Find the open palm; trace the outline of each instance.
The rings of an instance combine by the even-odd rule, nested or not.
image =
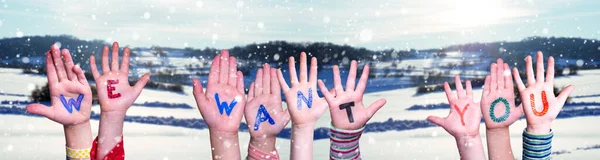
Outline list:
[[[450,112],[446,118],[442,118],[434,116],[429,116],[428,120],[444,128],[447,132],[456,137],[470,136],[474,136],[479,135],[479,128],[481,120],[481,113],[479,103],[477,103],[473,100],[472,87],[470,81],[466,81],[466,91],[463,91],[463,87],[459,76],[455,76],[456,92],[456,97],[452,92],[451,88],[447,82],[444,83],[444,87],[447,98],[449,102],[450,108]]]
[[[142,77],[139,80],[133,87],[129,85],[128,74],[129,76],[130,50],[127,46],[124,51],[121,65],[119,69],[119,44],[115,41],[112,46],[112,54],[109,68],[109,58],[108,54],[109,50],[108,46],[103,47],[102,60],[102,76],[98,71],[94,55],[90,57],[90,67],[97,86],[98,97],[102,112],[118,112],[125,113],[129,107],[133,104],[142,91],[146,83],[148,82],[150,75],[146,74]]]
[[[62,55],[64,58],[64,63],[61,57],[61,52],[58,47],[53,45],[50,51],[47,52],[46,59],[47,76],[50,93],[51,105],[50,107],[40,104],[31,104],[26,107],[27,112],[44,116],[58,123],[68,126],[80,124],[88,122],[90,118],[92,99],[91,89],[84,75],[82,70],[79,66],[75,66],[70,54],[67,49],[62,50]]]
[[[541,133],[548,133],[550,128],[551,122],[556,118],[563,106],[566,100],[575,87],[571,85],[567,87],[556,97],[554,94],[554,57],[548,57],[548,66],[546,78],[544,82],[544,74],[543,53],[538,51],[537,55],[537,74],[535,78],[534,77],[532,62],[532,57],[530,56],[526,57],[527,79],[527,89],[525,86],[519,74],[518,69],[514,68],[513,70],[513,74],[519,90],[523,104],[522,104],[527,121],[527,130],[532,133],[538,132]]]
[[[327,107],[327,102],[318,96],[316,87],[317,83],[317,59],[313,57],[311,60],[310,79],[307,78],[308,71],[307,70],[307,55],[303,51],[300,56],[300,74],[299,81],[296,74],[295,61],[293,57],[289,57],[289,71],[292,88],[289,88],[285,80],[281,71],[279,69],[278,74],[279,82],[286,98],[288,111],[290,112],[292,123],[297,125],[310,124],[315,124]]]
[[[346,90],[343,89],[340,74],[339,68],[337,65],[333,67],[334,78],[335,94],[330,93],[323,82],[324,81],[319,80],[318,84],[329,105],[330,112],[332,120],[332,124],[337,128],[349,130],[355,130],[363,127],[372,116],[386,103],[385,99],[379,99],[367,108],[364,107],[363,102],[363,97],[368,79],[369,71],[369,66],[365,65],[360,79],[358,85],[355,90],[355,84],[357,66],[357,62],[353,60],[351,63],[349,74],[346,84]]]
[[[499,58],[496,63],[492,63],[490,67],[490,75],[486,76],[481,102],[481,110],[484,117],[485,124],[488,129],[500,128],[504,128],[509,126],[519,119],[522,115],[522,109],[518,107],[515,107],[515,99],[513,82],[510,75],[510,67]]]
[[[223,50],[219,56],[217,56],[213,59],[209,74],[207,88],[204,92],[202,85],[198,79],[194,79],[194,94],[200,113],[210,129],[216,131],[237,132],[244,112],[244,107],[246,102],[244,93],[243,74],[239,71],[237,71],[237,63],[235,58],[229,55],[228,50]]]

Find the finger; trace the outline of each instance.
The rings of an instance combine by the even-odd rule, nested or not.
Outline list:
[[[41,104],[30,104],[26,106],[26,111],[29,113],[37,115],[41,115],[46,117],[50,119],[52,119],[54,115],[54,113],[52,110],[52,108]]]
[[[359,80],[356,90],[359,94],[360,95],[364,94],[366,87],[368,79],[369,71],[370,70],[369,65],[365,65],[362,72],[361,78]]]
[[[207,100],[201,83],[197,78],[194,78],[193,81],[193,93],[196,100],[198,104],[198,107],[202,105],[199,104],[206,104]]]
[[[256,77],[254,83],[255,91],[254,95],[261,95],[263,92],[262,84],[263,80],[263,70],[264,69],[260,68],[257,70]]]
[[[427,120],[428,119],[431,122],[441,127],[445,126],[444,125],[444,118],[442,118],[435,116],[428,116]]]
[[[296,83],[298,83],[298,79],[295,66],[295,60],[293,56],[290,56],[289,61],[288,59],[289,63],[288,61],[289,68],[290,82],[292,85]]]
[[[532,58],[531,56],[527,56],[526,58],[526,62],[527,82],[528,85],[526,86],[533,86],[531,85],[535,84],[535,82],[534,73],[532,65]]]
[[[244,93],[245,86],[244,85],[244,77],[242,72],[240,71],[239,70],[236,74],[237,79],[237,83],[236,87],[237,87],[239,92],[242,93]]]
[[[270,83],[271,90],[271,94],[275,95],[277,99],[280,99],[281,94],[281,90],[279,82],[277,76],[276,77],[277,73],[276,70],[273,68],[270,69],[271,74],[270,72],[271,78],[270,76],[271,82],[270,81],[271,85]]]
[[[544,70],[543,53],[540,51],[538,51],[536,55],[536,59],[537,63],[536,68],[537,72],[536,77],[537,83],[543,83],[544,81]]]
[[[335,89],[331,89],[330,88],[329,93],[335,97],[337,96],[336,93]]]
[[[496,74],[497,78],[496,77],[497,83],[497,88],[492,88],[495,89],[501,89],[505,88],[504,75],[504,63],[502,59],[500,58],[498,58],[496,66],[497,68]]]
[[[229,72],[228,84],[231,86],[235,87],[237,83],[237,79],[238,81],[236,74],[237,76],[237,62],[235,57],[231,56],[230,55],[229,62],[229,69],[228,74]]]
[[[64,58],[64,65],[65,69],[68,79],[72,81],[76,81],[77,80],[77,76],[73,71],[74,62],[73,62],[72,58],[68,49],[63,49],[61,53]]]
[[[386,104],[386,100],[382,98],[378,100],[373,103],[367,108],[369,117],[371,117],[380,109]]]
[[[255,87],[255,83],[253,82],[252,82],[249,89],[248,96],[248,101],[251,101],[255,95],[254,91]]]
[[[357,68],[357,63],[354,59],[353,61],[352,59],[349,72],[346,85],[346,90],[351,91],[353,91],[355,87],[356,84],[355,84]]]
[[[300,73],[299,82],[308,82],[307,77],[307,71],[308,73],[307,66],[307,56],[305,52],[302,52],[300,56]]]
[[[208,84],[212,84],[219,83],[220,75],[220,67],[221,57],[222,56],[219,55],[215,56],[211,64],[210,71],[209,70]]]
[[[228,83],[229,71],[229,54],[227,50],[222,50],[221,53],[220,68],[219,79],[219,83],[222,84],[226,84]]]
[[[513,68],[513,76],[515,80],[516,85],[517,83],[517,87],[520,93],[522,91],[525,89],[526,89],[526,88],[520,76],[519,72],[517,68]]]
[[[343,93],[344,92],[341,81],[339,68],[336,64],[332,69],[333,71],[334,77],[333,75],[334,83],[334,87],[336,91],[336,92],[341,93]]]
[[[278,82],[280,83],[280,87],[281,87],[284,93],[290,90],[290,89],[285,80],[283,77],[283,75],[280,69],[277,70]]]
[[[460,99],[466,97],[466,93],[465,93],[459,76],[457,75],[455,75],[454,80],[455,78],[455,83],[456,91],[458,99]]]
[[[102,54],[102,70],[103,74],[106,74],[110,72],[108,56],[109,49],[108,46],[104,46]]]
[[[90,69],[95,80],[96,79],[101,76],[100,75],[100,74],[97,68],[95,57],[96,56],[92,55],[90,57]]]
[[[444,88],[448,102],[452,102],[452,101],[457,98],[455,98],[449,85],[446,81],[444,84]]]
[[[118,66],[119,64],[119,46],[118,42],[114,42],[112,46],[112,50],[111,65],[111,71],[116,72],[120,71],[119,70]]]
[[[466,97],[470,99],[471,101],[473,98],[472,90],[471,81],[469,80],[467,80],[465,86],[466,84]]]
[[[555,72],[554,67],[555,64],[554,59],[551,55],[548,59],[546,78],[546,82],[550,83],[551,84],[555,84],[553,83],[554,81],[554,76]]]
[[[572,85],[568,85],[570,86],[565,87],[560,93],[557,98],[559,101],[561,105],[560,106],[562,107],[575,87]]]
[[[482,95],[484,96],[490,93],[491,91],[491,76],[489,75],[487,75],[485,79],[483,90],[483,94]]]
[[[61,54],[59,49],[57,48],[53,48],[52,55],[54,64],[58,78],[59,82],[64,80],[68,80],[65,69],[64,64],[61,58]]]
[[[504,81],[505,85],[504,86],[505,89],[508,89],[513,90],[514,88],[513,82],[510,72],[511,71],[509,65],[506,63],[504,63],[504,72],[506,73],[503,73]]]
[[[269,64],[264,64],[263,75],[263,82],[262,80],[263,86],[263,94],[271,94],[270,89],[271,88],[270,83],[271,83],[270,80],[271,80],[270,75],[271,72],[269,71],[271,70]]]
[[[329,101],[334,100],[334,96],[330,93],[325,85],[322,80],[318,80],[318,86],[319,86],[322,93],[328,102]]]
[[[51,50],[47,52],[46,57],[46,69],[48,81],[49,84],[52,85],[59,82],[54,63],[52,55],[52,48]],[[54,47],[54,45],[51,46]]]
[[[79,66],[74,66],[72,69],[74,73],[76,76],[76,78],[81,84],[88,85],[88,83],[83,71]]]
[[[317,69],[318,61],[317,63],[317,58],[313,57],[311,59],[311,63],[309,79],[309,83],[312,84],[316,85],[317,79],[317,73],[318,73]]]
[[[497,77],[497,65],[496,63],[492,63],[490,67],[491,68],[490,73],[490,83],[491,81],[490,86],[491,84],[490,88],[490,91],[496,90],[498,85],[497,82],[498,84]]]
[[[146,73],[148,74],[143,75],[134,86],[133,89],[136,96],[137,97],[139,96],[147,82],[149,81],[150,74]]]
[[[130,58],[131,51],[130,51],[129,47],[125,47],[123,54],[122,63],[121,61],[120,71],[121,73],[125,73],[127,76],[129,72]]]

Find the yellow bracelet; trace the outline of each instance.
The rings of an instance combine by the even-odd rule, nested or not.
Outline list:
[[[90,158],[90,152],[91,148],[83,149],[72,149],[68,147],[66,147],[66,149],[67,157],[72,158]]]

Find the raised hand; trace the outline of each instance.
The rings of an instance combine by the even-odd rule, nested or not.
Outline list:
[[[515,101],[513,81],[512,81],[508,64],[504,63],[502,59],[498,59],[496,63],[492,63],[490,67],[490,75],[486,76],[486,77],[481,100],[481,110],[484,117],[485,124],[488,129],[503,128],[507,128],[521,117],[523,113],[521,108],[515,107]]]
[[[123,56],[120,68],[119,67],[119,44],[115,41],[112,46],[112,54],[109,68],[109,56],[108,54],[109,50],[108,46],[103,47],[102,60],[102,74],[99,73],[96,64],[95,56],[90,56],[90,67],[97,86],[98,97],[102,112],[112,112],[125,113],[129,107],[133,104],[142,91],[145,85],[149,81],[150,74],[146,74],[140,78],[138,82],[133,87],[129,85],[128,74],[129,76],[130,50],[127,46],[123,52]]]
[[[513,74],[519,90],[521,97],[523,109],[524,110],[527,122],[527,132],[535,134],[542,134],[549,133],[550,131],[552,121],[556,118],[563,106],[566,100],[575,87],[570,85],[563,89],[557,98],[554,94],[554,59],[551,55],[548,59],[548,67],[545,79],[544,78],[544,73],[543,52],[537,52],[537,67],[536,65],[537,73],[535,79],[532,63],[532,57],[530,56],[526,57],[527,79],[527,89],[525,86],[521,78],[517,68],[513,68]]]
[[[337,65],[333,67],[333,73],[335,94],[330,93],[321,79],[318,82],[320,88],[325,98],[328,103],[333,125],[337,128],[349,130],[354,130],[363,127],[372,116],[386,103],[386,99],[380,99],[373,103],[367,108],[364,107],[362,100],[368,79],[369,71],[369,66],[365,65],[360,79],[358,85],[355,90],[356,71],[357,69],[357,62],[353,60],[351,63],[350,69],[346,85],[346,91],[342,86],[339,68]]]

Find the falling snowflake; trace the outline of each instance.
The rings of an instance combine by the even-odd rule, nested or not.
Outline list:
[[[323,23],[329,23],[331,19],[330,18],[329,16],[324,16],[323,19]]]
[[[202,8],[204,3],[202,2],[204,1],[197,1],[196,3],[196,7],[201,8]]]
[[[17,31],[16,34],[17,37],[19,38],[23,37],[23,34],[25,34],[21,31]]]
[[[359,36],[359,40],[362,42],[370,42],[372,40],[373,36],[373,31],[369,29],[364,29],[360,32]]]
[[[146,12],[143,14],[143,18],[147,20],[151,18],[151,14],[152,13]]]
[[[239,8],[243,8],[244,4],[244,2],[243,1],[239,1],[236,3],[236,7]]]

